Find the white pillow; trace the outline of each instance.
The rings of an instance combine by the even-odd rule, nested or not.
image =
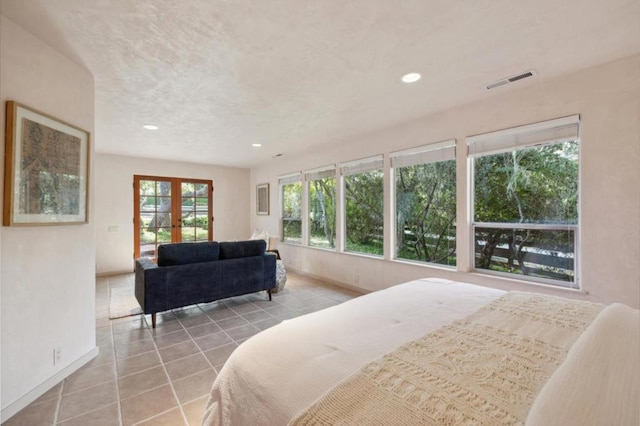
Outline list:
[[[260,239],[265,240],[267,247],[268,250],[269,248],[269,235],[267,231],[266,230],[258,231],[256,228],[252,234],[250,238],[252,240],[256,240]]]
[[[526,422],[526,426],[588,426],[611,425],[640,425],[640,364],[637,357],[640,352],[640,311],[633,309],[621,304],[612,304],[605,308],[579,338],[570,350],[565,360],[552,375],[535,400]]]

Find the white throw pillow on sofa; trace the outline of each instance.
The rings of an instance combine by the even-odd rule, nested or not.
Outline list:
[[[269,235],[267,231],[265,230],[260,231],[256,229],[252,234],[250,238],[250,240],[256,240],[260,239],[265,240],[267,247],[268,250],[269,248]]]

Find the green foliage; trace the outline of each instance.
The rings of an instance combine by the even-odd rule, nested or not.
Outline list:
[[[301,225],[302,225],[302,182],[295,182],[293,183],[282,185],[283,217],[283,241],[288,241],[300,243],[302,235]]]
[[[334,248],[336,232],[335,226],[336,220],[336,206],[335,197],[336,191],[335,187],[336,183],[336,179],[332,177],[314,180],[309,182],[309,231],[310,235],[309,244],[316,247]]]
[[[283,203],[283,217],[290,219],[302,219],[302,182],[295,182],[293,183],[282,185]]]
[[[142,229],[140,231],[140,242],[143,244],[155,243],[157,238],[157,243],[166,243],[171,242],[171,229],[163,228],[159,229],[150,230]]]
[[[474,217],[475,222],[555,223],[576,224],[578,217],[578,142],[573,141],[481,157],[474,159],[475,204]]]
[[[200,216],[196,218],[192,216],[188,216],[188,217],[182,219],[182,225],[184,226],[191,227],[195,226],[204,229],[208,229],[208,217],[204,216]]]
[[[384,194],[383,187],[383,174],[381,170],[374,170],[346,176],[344,180],[345,184],[346,240],[347,249],[351,245],[359,248],[352,251],[360,251],[365,246],[376,252],[382,247],[383,235]]]
[[[181,229],[181,237],[183,242],[204,241],[208,241],[208,232],[206,229],[194,227],[189,227],[183,226]]]
[[[475,237],[476,267],[549,278],[566,281],[574,281],[574,246],[573,235],[570,231],[552,230],[524,230],[517,227],[517,223],[558,224],[575,225],[578,220],[578,152],[579,146],[577,141],[566,142],[481,157],[474,160],[474,222],[505,222],[514,224],[513,229],[477,228]]]
[[[371,240],[366,244],[361,244],[356,242],[346,241],[345,248],[347,252],[353,252],[367,254],[382,256],[383,254],[383,241],[379,239]]]
[[[423,261],[454,266],[456,248],[455,237],[456,201],[456,167],[455,160],[396,168],[396,218],[397,222],[396,249],[396,254],[398,258]]]
[[[156,204],[156,197],[154,196],[147,196],[145,197],[141,197],[141,201],[143,206],[149,206],[154,207]]]
[[[283,219],[283,241],[294,242],[299,244],[302,240],[302,221],[298,219]]]

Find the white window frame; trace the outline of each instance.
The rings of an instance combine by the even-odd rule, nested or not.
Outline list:
[[[279,232],[282,243],[300,246],[304,245],[305,226],[304,225],[304,185],[302,179],[302,172],[296,172],[283,175],[278,177],[280,200],[280,218],[279,222],[280,232]],[[300,199],[301,217],[301,240],[299,244],[291,241],[285,241],[284,230],[284,186],[290,184],[296,183],[301,182],[301,195]]]
[[[306,221],[306,234],[303,239],[306,246],[316,249],[332,251],[336,251],[338,248],[338,217],[339,212],[338,187],[338,181],[337,168],[335,164],[324,166],[304,171],[304,186],[306,186],[306,196],[304,202],[306,206],[306,214],[303,220],[303,226]],[[334,227],[336,234],[334,242],[334,248],[328,248],[311,245],[311,228],[309,223],[310,201],[310,185],[312,181],[330,177],[334,178],[335,182],[335,195],[336,199],[334,208],[336,209]]]
[[[396,208],[397,204],[396,195],[396,168],[436,163],[446,161],[456,161],[456,139],[451,139],[445,141],[434,143],[400,151],[390,152],[391,194],[392,214],[391,223],[392,229],[391,236],[392,240],[391,247],[391,259],[403,262],[407,262],[452,269],[456,269],[458,264],[457,253],[458,249],[457,245],[458,241],[456,235],[456,266],[439,264],[431,262],[398,258],[396,251],[397,220],[396,213]],[[457,217],[458,204],[456,198],[456,215]]]
[[[384,177],[385,175],[384,158],[383,154],[372,156],[356,160],[340,163],[339,168],[339,189],[340,187],[339,210],[338,214],[340,217],[338,230],[340,234],[339,243],[339,252],[355,255],[379,258],[384,258],[385,238],[386,233],[385,229],[387,221],[384,217],[384,194],[385,190]],[[347,232],[346,202],[345,177],[373,170],[381,170],[383,174],[383,183],[382,187],[383,197],[383,254],[379,255],[346,250]]]
[[[469,172],[468,193],[469,257],[471,270],[478,274],[501,276],[522,281],[568,289],[581,290],[580,267],[580,207],[581,169],[580,165],[582,148],[579,150],[578,203],[578,220],[576,224],[503,223],[481,222],[474,222],[475,203],[474,192],[475,192],[474,159],[483,156],[491,155],[534,147],[555,144],[575,140],[580,144],[580,115],[573,115],[565,117],[473,136],[466,138],[468,149],[467,167]],[[560,230],[573,231],[574,239],[574,281],[570,282],[476,268],[475,249],[475,228],[539,230]]]

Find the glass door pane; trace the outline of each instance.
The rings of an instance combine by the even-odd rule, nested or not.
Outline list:
[[[134,187],[137,182],[138,192],[138,215],[136,223],[138,238],[136,249],[135,257],[144,257],[155,258],[157,255],[157,248],[159,244],[164,243],[171,242],[173,238],[172,215],[172,184],[171,179],[162,180],[158,179],[139,179],[134,183]]]
[[[212,192],[213,184],[211,180],[184,179],[168,177],[140,176],[134,174],[134,226],[135,230],[134,239],[134,258],[145,257],[157,259],[157,249],[160,244],[181,242],[209,241],[213,239],[212,224]]]
[[[207,241],[211,239],[210,232],[210,223],[209,219],[210,215],[210,184],[196,181],[181,181],[181,241],[186,242]]]

